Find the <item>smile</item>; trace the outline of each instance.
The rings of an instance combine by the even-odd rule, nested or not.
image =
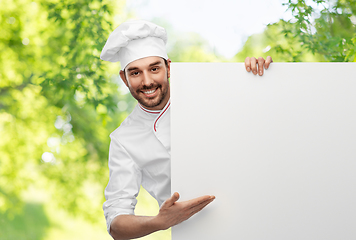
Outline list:
[[[157,89],[154,89],[149,91],[145,91],[142,93],[146,94],[150,94],[154,93]]]

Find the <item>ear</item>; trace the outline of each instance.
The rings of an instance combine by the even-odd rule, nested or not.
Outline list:
[[[170,66],[171,60],[169,59],[167,59],[167,77],[170,78]]]
[[[125,84],[128,88],[129,87],[128,84],[125,74],[126,73],[122,70],[121,69],[119,73],[122,80]]]

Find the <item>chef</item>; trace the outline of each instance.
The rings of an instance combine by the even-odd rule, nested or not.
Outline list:
[[[156,231],[167,229],[186,220],[213,201],[216,197],[208,195],[185,201],[178,201],[180,195],[176,192],[171,196],[170,153],[171,149],[170,134],[170,90],[169,83],[171,62],[167,55],[166,50],[167,35],[165,29],[150,22],[141,20],[124,22],[111,33],[101,53],[101,59],[112,62],[120,62],[121,67],[120,76],[132,95],[138,102],[133,111],[110,136],[111,140],[109,154],[109,163],[110,175],[109,182],[105,190],[106,202],[102,205],[107,224],[107,230],[114,239],[128,239],[141,237]],[[134,216],[134,211],[139,191],[141,185],[157,200],[160,206],[160,210],[157,216]],[[255,74],[263,75],[263,65],[267,69],[272,60],[269,56],[266,61],[262,58],[247,58],[245,62],[246,70],[251,71]]]

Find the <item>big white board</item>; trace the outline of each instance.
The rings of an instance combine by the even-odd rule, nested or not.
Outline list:
[[[216,195],[216,200],[205,209],[187,221],[172,228],[172,240],[213,240],[222,239],[261,240],[356,239],[356,64],[326,63],[273,63],[262,78],[246,72],[242,63],[175,63],[171,65],[172,190],[180,193],[182,201],[207,194]]]

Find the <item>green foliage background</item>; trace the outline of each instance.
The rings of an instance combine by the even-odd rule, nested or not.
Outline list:
[[[108,35],[118,24],[131,16],[123,11],[126,2],[111,0],[0,0],[0,239],[111,239],[106,232],[101,206],[104,201],[103,191],[108,181],[107,163],[109,135],[131,111],[135,103],[122,85],[117,73],[119,69],[118,65],[100,61],[99,56]],[[273,56],[274,61],[288,62],[305,61],[356,61],[356,0],[327,1],[323,0],[297,1],[289,0],[286,4],[294,17],[288,21],[282,20],[268,25],[263,33],[250,36],[241,50],[233,59],[226,59],[214,53],[205,40],[195,33],[179,33],[173,31],[168,47],[169,55],[173,62],[182,61],[190,62],[243,61],[246,56]],[[136,214],[152,215],[157,213],[156,203],[142,189]],[[146,239],[169,239],[169,230],[147,237]],[[168,29],[172,27],[160,18],[152,20]]]
[[[356,0],[289,0],[284,3],[292,13],[293,17],[289,21],[283,20],[269,24],[263,33],[253,35],[249,37],[240,52],[236,54],[235,61],[243,61],[246,56],[261,56],[265,57],[268,55],[273,56],[273,60],[279,62],[356,62]]]

